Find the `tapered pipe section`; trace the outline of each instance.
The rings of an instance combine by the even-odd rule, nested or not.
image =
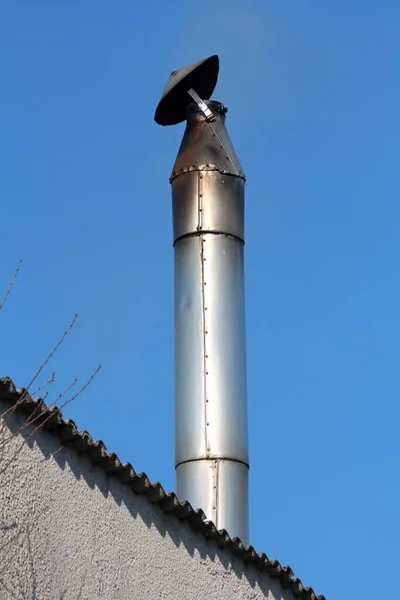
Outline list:
[[[249,467],[247,425],[244,279],[244,174],[225,128],[225,108],[220,103],[208,101],[207,105],[213,113],[212,120],[207,119],[196,104],[189,105],[186,130],[171,177],[172,190],[175,260],[175,451],[178,498],[189,500],[194,508],[201,508],[219,529],[226,529],[232,537],[238,536],[246,544],[248,540],[248,471]]]

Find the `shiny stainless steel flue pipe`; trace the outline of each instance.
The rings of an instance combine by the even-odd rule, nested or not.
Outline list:
[[[249,467],[247,425],[244,278],[244,174],[225,127],[226,108],[220,103],[199,98],[192,75],[189,85],[196,91],[186,98],[187,125],[171,177],[173,212],[173,236],[175,255],[175,450],[177,493],[180,500],[188,499],[195,508],[201,508],[218,529],[226,529],[232,537],[239,537],[244,543],[248,543],[248,471]]]

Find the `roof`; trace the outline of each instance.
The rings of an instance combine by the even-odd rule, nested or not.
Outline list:
[[[165,491],[159,482],[151,483],[145,473],[137,473],[130,463],[121,463],[116,453],[107,453],[105,444],[99,440],[93,440],[87,431],[79,431],[73,420],[64,420],[60,410],[54,406],[48,406],[41,398],[33,399],[24,388],[17,389],[10,378],[0,378],[0,401],[13,405],[15,409],[29,417],[34,416],[36,427],[40,426],[58,436],[63,446],[74,448],[78,453],[87,456],[91,462],[130,487],[136,494],[146,497],[148,501],[159,506],[164,512],[174,514],[180,521],[186,521],[191,529],[198,532],[208,540],[214,540],[220,548],[226,548],[249,565],[253,566],[258,570],[267,572],[269,576],[279,581],[283,587],[290,589],[295,597],[305,600],[325,600],[324,595],[317,596],[312,588],[303,586],[302,582],[296,577],[289,566],[282,566],[278,560],[270,560],[265,553],[257,553],[253,546],[243,544],[239,538],[231,538],[225,529],[218,530],[213,522],[209,521],[201,509],[194,509],[188,501],[179,501],[175,493]]]

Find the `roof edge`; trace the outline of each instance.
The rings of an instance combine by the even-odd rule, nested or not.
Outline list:
[[[100,440],[93,440],[88,431],[79,431],[74,421],[63,419],[61,411],[55,406],[49,406],[40,398],[33,399],[25,388],[17,389],[9,377],[0,378],[0,401],[8,404],[20,413],[34,418],[36,426],[40,426],[59,437],[63,446],[74,448],[80,454],[86,455],[93,464],[99,466],[109,474],[115,476],[120,482],[130,486],[134,493],[144,496],[153,504],[158,504],[165,513],[173,513],[181,521],[186,521],[192,530],[200,533],[207,540],[214,540],[220,548],[225,548],[244,561],[246,565],[253,566],[260,571],[265,571],[273,578],[278,580],[282,586],[291,590],[294,596],[307,600],[326,600],[323,595],[316,595],[312,588],[303,586],[302,581],[295,576],[290,566],[282,566],[278,560],[270,560],[265,553],[257,553],[253,546],[243,544],[239,538],[231,538],[225,529],[218,530],[213,522],[208,520],[202,509],[194,509],[188,501],[180,501],[174,492],[166,492],[158,481],[152,484],[145,473],[137,473],[130,463],[122,463],[115,453],[107,453],[105,444]]]

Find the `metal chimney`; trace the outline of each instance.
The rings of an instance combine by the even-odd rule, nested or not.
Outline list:
[[[155,114],[156,123],[169,126],[187,120],[186,129],[171,176],[173,213],[173,234],[175,257],[175,452],[177,492],[179,499],[188,499],[195,508],[201,508],[218,529],[226,529],[232,537],[240,537],[244,543],[248,543],[248,461],[244,284],[244,174],[225,127],[226,108],[221,103],[209,100],[218,79],[219,60],[216,55],[171,74]]]

